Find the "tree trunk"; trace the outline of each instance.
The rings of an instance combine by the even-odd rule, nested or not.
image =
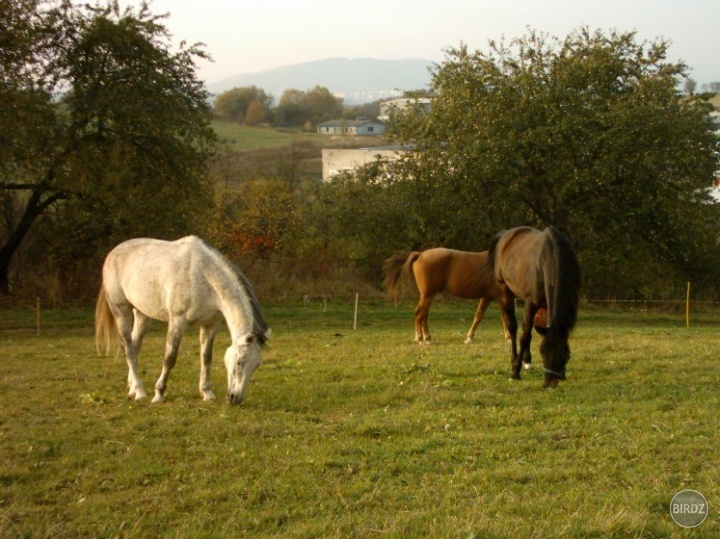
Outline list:
[[[52,204],[61,198],[61,194],[55,193],[43,200],[44,191],[40,190],[33,191],[27,203],[24,213],[17,226],[11,232],[7,242],[0,249],[0,292],[4,295],[10,295],[10,288],[9,271],[12,258],[17,251],[36,219]]]

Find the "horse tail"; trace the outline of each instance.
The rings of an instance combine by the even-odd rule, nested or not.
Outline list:
[[[581,279],[581,270],[575,253],[568,238],[554,226],[549,226],[547,231],[553,244],[553,280],[553,289],[550,297],[548,297],[550,318],[549,322],[548,333],[560,338],[567,338],[576,324],[579,301],[579,294]]]
[[[490,280],[488,279],[496,280],[495,273],[495,260],[498,243],[501,237],[506,231],[501,231],[494,236],[491,242],[491,244],[488,250],[488,255],[485,264],[480,270],[479,278],[483,280]]]
[[[101,344],[104,344],[106,356],[109,353],[114,344],[117,344],[119,336],[115,322],[114,316],[109,306],[105,292],[104,285],[101,285],[96,305],[95,316],[95,341],[97,354],[101,354]]]
[[[420,257],[420,252],[414,251],[409,253],[399,253],[385,260],[383,265],[385,275],[384,284],[387,291],[395,291],[401,278],[408,279],[411,274],[412,264]]]

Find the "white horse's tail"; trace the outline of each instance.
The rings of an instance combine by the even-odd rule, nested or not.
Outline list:
[[[105,350],[105,355],[107,355],[115,344],[116,347],[119,341],[119,336],[113,315],[110,309],[105,292],[104,285],[102,285],[98,297],[95,313],[95,341],[97,354],[101,354],[101,344],[104,344]]]

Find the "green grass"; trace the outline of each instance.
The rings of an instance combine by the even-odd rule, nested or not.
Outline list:
[[[0,310],[0,435],[0,537],[292,537],[405,537],[490,538],[719,537],[718,508],[720,504],[718,318],[713,312],[696,317],[688,330],[681,315],[584,309],[574,336],[567,380],[557,391],[543,390],[541,369],[528,371],[520,382],[509,382],[509,355],[496,310],[490,309],[473,345],[462,344],[476,305],[443,299],[432,308],[430,323],[435,343],[427,348],[413,344],[411,303],[396,308],[380,302],[359,305],[358,329],[352,330],[353,304],[270,305],[264,310],[274,332],[262,366],[253,375],[248,401],[236,408],[226,403],[222,352],[228,343],[226,331],[217,338],[213,376],[218,402],[204,403],[198,395],[197,331],[188,332],[163,405],[125,399],[126,368],[122,359],[97,357],[93,348],[91,310],[48,311],[38,338],[32,310]],[[701,527],[686,531],[672,522],[668,509],[672,495],[688,487],[702,492],[709,502],[710,514]],[[165,329],[157,323],[146,339],[140,364],[146,387],[151,388],[159,372]]]
[[[280,130],[263,127],[255,127],[213,120],[212,124],[221,142],[229,144],[235,151],[245,151],[266,148],[276,148],[289,145],[294,142],[303,141],[310,141],[319,145],[324,140],[320,134],[297,131]]]

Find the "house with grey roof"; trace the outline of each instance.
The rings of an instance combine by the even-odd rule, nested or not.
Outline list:
[[[325,122],[318,124],[317,129],[317,133],[328,135],[379,135],[385,132],[386,126],[381,122],[368,119],[349,120],[339,119]]]

